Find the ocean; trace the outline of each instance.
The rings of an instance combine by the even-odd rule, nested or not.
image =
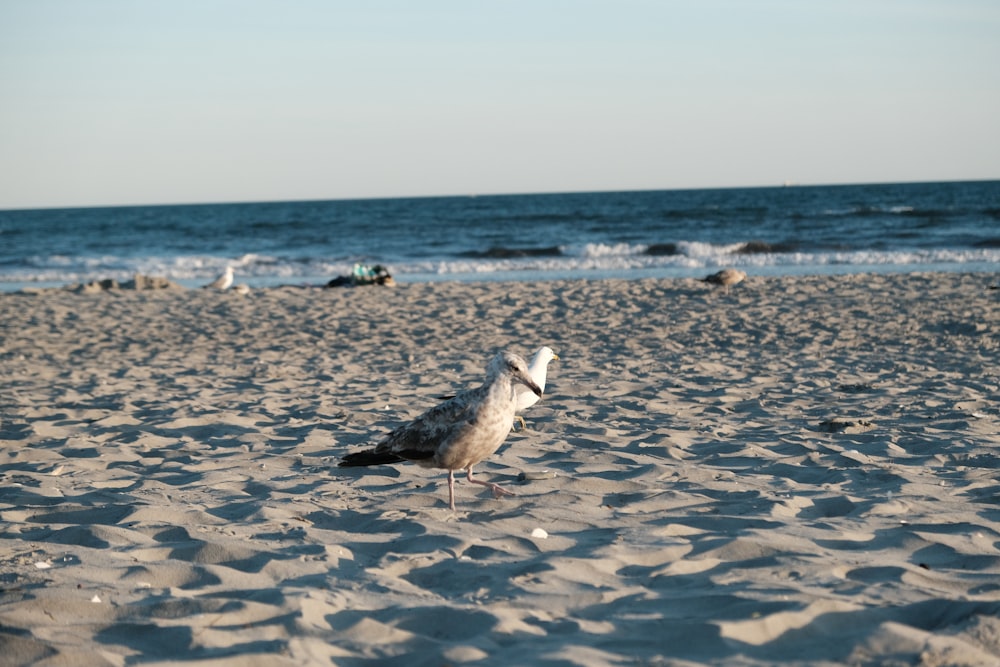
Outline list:
[[[0,210],[0,290],[59,285],[109,278],[125,280],[137,273],[165,277],[190,287],[206,283],[229,265],[235,269],[236,281],[255,286],[319,284],[349,273],[356,264],[385,266],[398,282],[494,280],[532,281],[559,278],[699,277],[729,265],[754,275],[790,275],[876,272],[1000,271],[1000,181],[507,195],[22,210]]]

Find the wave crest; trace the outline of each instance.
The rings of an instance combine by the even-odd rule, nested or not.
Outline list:
[[[673,248],[637,244],[590,244],[577,248],[543,249],[530,253],[487,253],[450,259],[433,259],[392,262],[380,257],[284,257],[251,253],[232,258],[204,255],[129,258],[109,255],[83,258],[60,255],[30,257],[0,274],[0,284],[64,284],[104,279],[128,280],[137,274],[162,277],[191,287],[214,277],[230,264],[245,283],[270,284],[284,282],[323,281],[349,273],[355,263],[384,264],[394,276],[492,276],[498,279],[519,272],[529,272],[534,276],[585,277],[598,274],[625,275],[637,271],[649,271],[666,276],[684,276],[728,266],[769,274],[842,271],[853,266],[857,271],[904,267],[921,270],[949,268],[953,270],[993,270],[1000,261],[1000,246],[991,242],[971,249],[819,251],[772,252],[776,246],[758,247],[756,252],[745,252],[747,242],[721,245],[696,242],[680,242]]]

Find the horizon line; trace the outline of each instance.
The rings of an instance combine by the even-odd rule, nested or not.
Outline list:
[[[405,200],[454,199],[485,197],[515,197],[599,194],[733,190],[800,188],[918,185],[999,182],[1000,178],[971,178],[966,179],[837,182],[811,183],[788,180],[778,184],[729,186],[603,189],[591,190],[568,190],[437,194],[340,197],[309,197],[284,199],[189,201],[173,202],[64,205],[0,207],[0,212],[77,210],[94,209],[183,207],[246,205],[313,203]]]

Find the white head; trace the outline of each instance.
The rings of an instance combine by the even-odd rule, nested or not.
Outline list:
[[[550,361],[560,359],[550,347],[544,346],[536,351],[532,359],[529,369],[531,376],[544,391],[547,374],[547,366]]]
[[[547,346],[543,346],[536,351],[532,359],[531,366],[534,367],[537,365],[544,367],[553,359],[558,359],[558,357],[551,348]]]

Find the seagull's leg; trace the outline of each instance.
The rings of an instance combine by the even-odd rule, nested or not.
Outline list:
[[[520,423],[522,431],[526,429],[526,423],[524,419],[519,415],[515,415],[515,419]]]
[[[515,493],[505,489],[494,483],[490,482],[475,480],[472,476],[472,466],[470,465],[467,469],[467,480],[472,483],[484,486],[490,488],[495,498],[500,498],[503,496],[508,495],[512,496],[516,495]]]
[[[455,498],[455,491],[454,487],[455,479],[453,470],[449,470],[448,473],[449,501],[451,511],[456,511]]]

